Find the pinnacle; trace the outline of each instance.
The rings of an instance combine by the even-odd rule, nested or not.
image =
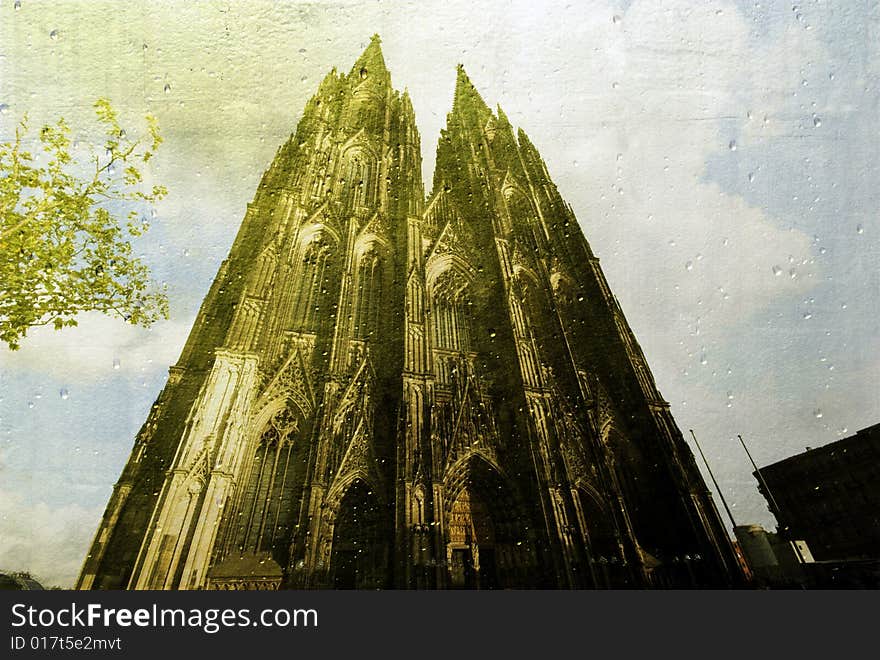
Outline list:
[[[457,75],[455,92],[453,106],[453,114],[464,112],[475,111],[480,114],[486,113],[491,114],[491,112],[485,103],[466,73],[462,64],[458,64],[457,69]]]
[[[375,76],[381,79],[390,75],[386,67],[380,44],[381,40],[378,34],[374,34],[371,38],[369,44],[353,66],[350,76],[355,76],[360,79],[364,79],[369,75]]]

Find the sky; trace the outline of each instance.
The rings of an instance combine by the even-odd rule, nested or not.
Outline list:
[[[76,329],[32,331],[16,353],[0,348],[0,570],[30,570],[47,584],[71,587],[136,434],[178,354],[205,293],[278,146],[293,132],[305,103],[332,66],[347,71],[376,32],[395,86],[409,89],[422,139],[425,186],[430,186],[437,137],[451,106],[456,64],[462,63],[487,104],[500,103],[513,124],[526,130],[575,213],[615,292],[683,432],[694,429],[738,524],[755,522],[776,528],[735,435],[743,434],[759,466],[834,441],[880,421],[880,269],[880,8],[872,1],[743,2],[698,0],[433,2],[49,2],[1,0],[0,5],[0,140],[7,141],[24,112],[35,127],[63,116],[76,132],[81,152],[98,136],[91,105],[97,97],[109,97],[131,135],[145,130],[144,114],[155,114],[165,140],[147,174],[170,189],[136,248],[170,292],[171,317],[147,330],[94,314],[83,314]]]

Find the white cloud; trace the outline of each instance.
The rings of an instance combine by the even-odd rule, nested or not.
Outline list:
[[[96,382],[118,371],[131,373],[163,369],[176,362],[189,330],[189,323],[180,320],[158,322],[148,329],[130,325],[121,320],[94,313],[87,313],[78,316],[79,326],[58,331],[46,326],[30,330],[18,351],[0,350],[0,367],[5,371],[19,370],[48,374],[74,382]]]
[[[28,571],[38,579],[44,587],[57,586],[68,588],[72,587],[95,532],[102,513],[102,509],[88,509],[73,503],[62,506],[52,507],[40,501],[33,502],[25,501],[14,493],[0,490],[0,571]]]

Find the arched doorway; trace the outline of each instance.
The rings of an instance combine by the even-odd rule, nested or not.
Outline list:
[[[450,577],[450,583],[453,588],[485,589],[498,588],[497,568],[495,558],[495,533],[488,507],[470,488],[465,488],[454,502],[449,517],[447,555]]]
[[[630,583],[629,571],[626,566],[611,511],[601,502],[596,494],[580,486],[576,491],[575,504],[578,510],[578,515],[589,557],[595,587],[608,588],[624,586]]]
[[[358,478],[349,487],[340,503],[335,523],[330,563],[330,576],[334,589],[379,589],[388,586],[389,548],[386,508],[382,506],[370,486]]]
[[[480,456],[474,455],[452,472],[446,483],[447,503],[445,533],[447,583],[450,588],[465,589],[491,589],[528,586],[535,581],[537,564],[532,536],[532,525],[497,468]]]

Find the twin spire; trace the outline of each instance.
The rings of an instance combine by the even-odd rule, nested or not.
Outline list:
[[[349,75],[351,77],[365,79],[372,77],[389,80],[390,74],[387,68],[381,48],[381,39],[377,33],[370,38],[370,42],[353,66]],[[462,64],[458,64],[453,106],[453,115],[462,112],[475,112],[479,115],[490,115],[491,111],[485,103],[466,73]]]

